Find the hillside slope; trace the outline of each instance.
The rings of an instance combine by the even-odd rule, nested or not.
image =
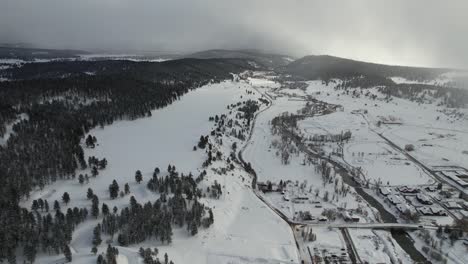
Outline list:
[[[214,50],[209,50],[197,52],[186,56],[188,58],[208,59],[219,58],[238,58],[254,60],[257,63],[261,65],[272,69],[278,67],[284,66],[291,62],[293,59],[291,56],[279,54],[268,53],[264,53],[260,51],[254,50],[234,50],[212,49]]]
[[[310,55],[297,60],[279,69],[279,71],[287,74],[291,74],[306,79],[318,79],[347,78],[361,75],[368,76],[378,76],[385,77],[400,76],[410,80],[422,80],[435,79],[438,75],[454,70],[441,68],[427,68],[399,66],[395,66],[372,63],[341,58],[327,55],[319,55],[321,56]]]

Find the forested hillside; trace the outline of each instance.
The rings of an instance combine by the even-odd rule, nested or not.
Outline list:
[[[310,56],[306,56],[291,63],[280,69],[282,72],[296,75],[305,79],[323,79],[321,80],[336,78],[342,79],[360,75],[369,76],[378,76],[385,77],[400,76],[410,80],[423,80],[432,79],[443,73],[450,71],[450,69],[436,68],[424,68],[386,65],[352,60],[326,55],[316,56],[312,55]]]
[[[0,145],[0,223],[0,261],[7,259],[11,263],[15,263],[15,253],[23,252],[27,259],[33,259],[38,251],[59,253],[63,251],[66,255],[69,250],[66,246],[70,241],[75,226],[86,219],[87,213],[86,208],[77,208],[65,214],[60,211],[60,207],[50,203],[55,212],[42,217],[37,210],[49,211],[49,204],[45,205],[43,200],[38,201],[36,211],[20,207],[18,202],[35,188],[40,188],[59,179],[70,179],[76,177],[75,170],[91,166],[104,170],[106,162],[99,160],[85,160],[83,149],[80,142],[88,131],[97,126],[105,126],[122,119],[130,120],[151,115],[151,110],[167,106],[189,91],[205,84],[231,78],[231,73],[237,73],[252,68],[246,60],[199,60],[191,59],[171,61],[160,63],[138,63],[125,61],[65,62],[58,62],[27,64],[22,67],[8,69],[6,76],[14,81],[0,82],[0,138],[5,139],[5,143]],[[93,143],[91,138],[87,144]],[[65,193],[63,199],[67,201]]]

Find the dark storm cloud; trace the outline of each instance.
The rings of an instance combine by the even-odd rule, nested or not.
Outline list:
[[[468,67],[468,20],[466,16],[468,1],[462,0],[441,1],[431,0],[394,0],[390,1],[370,0],[343,1],[269,0],[188,0],[182,1],[170,0],[0,0],[0,42],[28,42],[47,47],[118,50],[158,50],[187,52],[215,48],[254,48],[300,56],[308,54],[329,54],[351,58],[394,64]]]

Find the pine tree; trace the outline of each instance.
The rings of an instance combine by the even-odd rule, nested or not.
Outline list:
[[[78,178],[80,184],[83,185],[85,180],[83,174],[80,174]]]
[[[39,205],[37,200],[33,200],[32,207],[31,205],[31,210],[36,211],[38,210],[39,206]]]
[[[72,254],[70,249],[68,245],[65,245],[63,249],[63,252],[67,261],[68,262],[72,262]]]
[[[63,202],[67,205],[68,204],[70,200],[70,196],[69,196],[68,192],[64,192],[63,196],[62,197]]]
[[[208,227],[212,224],[214,223],[214,218],[213,213],[211,207],[208,211],[209,215],[208,222],[209,220],[209,224]]]
[[[198,233],[198,229],[197,225],[195,221],[192,221],[191,224],[191,235],[193,236],[197,234]]]
[[[116,259],[116,257],[119,253],[117,248],[113,247],[109,244],[107,248],[106,254],[107,262],[109,264],[117,264]]]
[[[54,202],[54,210],[57,210],[55,211],[60,210],[60,205],[58,201],[56,199]]]
[[[91,173],[93,177],[96,177],[99,173],[99,172],[96,166],[93,166],[91,170]]]
[[[90,135],[89,134],[85,141],[86,146],[90,148],[94,148],[95,147],[95,143],[92,136]]]
[[[44,208],[44,199],[43,201],[40,197],[38,200],[38,205],[41,210],[42,212]]]
[[[117,182],[115,181],[117,180],[113,180],[112,184],[108,186],[110,187],[109,188],[110,198],[113,199],[117,198],[119,194],[119,186]]]
[[[97,258],[97,262],[95,263],[100,264],[104,264],[104,257],[100,254]]]
[[[92,199],[94,195],[93,190],[90,188],[88,188],[87,193],[87,199]]]
[[[128,183],[126,183],[124,187],[125,194],[129,194],[130,192],[130,188]]]
[[[49,205],[47,200],[44,200],[44,207],[46,212],[49,212]]]
[[[102,213],[105,217],[106,216],[109,214],[109,206],[108,208],[107,204],[103,203],[102,206]]]
[[[31,242],[29,242],[25,244],[23,249],[24,253],[25,256],[27,260],[31,263],[32,263],[35,261],[37,253],[37,245],[35,245]]]
[[[94,247],[96,247],[100,245],[102,241],[101,236],[101,226],[99,223],[93,230],[93,238],[92,243]]]
[[[96,219],[99,215],[99,200],[97,196],[95,194],[92,199],[92,206],[91,213]]]
[[[140,170],[137,170],[135,174],[135,178],[136,182],[140,184],[140,183],[142,180],[142,174]]]
[[[97,254],[98,250],[96,246],[93,246],[91,250],[91,251],[95,256]]]
[[[105,169],[107,165],[107,163],[108,163],[106,159],[105,158],[99,161],[99,168],[101,169]]]

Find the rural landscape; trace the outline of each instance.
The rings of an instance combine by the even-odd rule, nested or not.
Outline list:
[[[129,0],[97,1],[5,1],[0,2],[0,264],[332,264],[336,263],[357,264],[468,264],[468,51],[467,2],[457,0],[450,3],[428,0],[380,2],[367,0],[351,1],[187,1]]]
[[[292,61],[286,56],[240,51],[217,50],[197,53],[185,58],[167,59],[90,56],[38,59],[19,54],[2,60],[0,91],[2,100],[2,175],[2,259],[10,263],[32,262],[49,263],[260,263],[405,263],[430,261],[436,263],[463,263],[467,261],[468,195],[468,121],[467,108],[468,90],[461,86],[467,72],[444,69],[406,68],[372,64],[326,56],[309,56]],[[336,60],[341,62],[338,66],[320,67]],[[4,48],[9,53],[28,50]]]

